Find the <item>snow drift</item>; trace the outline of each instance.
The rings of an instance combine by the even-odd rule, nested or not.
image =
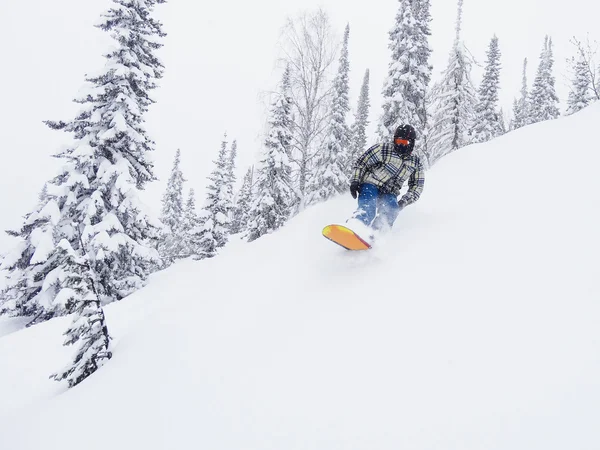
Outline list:
[[[464,148],[444,158],[428,174],[422,199],[401,213],[393,232],[366,253],[348,253],[319,236],[323,225],[347,218],[355,205],[349,195],[306,210],[280,231],[250,244],[234,243],[213,260],[185,261],[153,277],[148,287],[105,310],[113,338],[114,358],[96,374],[71,391],[47,377],[70,360],[71,350],[60,346],[69,318],[60,318],[25,330],[12,320],[0,323],[0,449],[157,449],[188,448],[277,450],[308,449],[438,449],[475,450],[563,449],[596,450],[600,447],[600,266],[600,231],[597,125],[600,121],[600,103],[575,115],[521,129],[488,143]]]

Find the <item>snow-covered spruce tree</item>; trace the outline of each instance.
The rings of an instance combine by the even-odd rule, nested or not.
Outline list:
[[[350,27],[346,25],[337,74],[334,80],[334,90],[331,107],[331,113],[327,132],[319,153],[316,166],[307,186],[305,201],[306,205],[317,203],[328,199],[335,195],[346,191],[349,184],[347,174],[351,165],[349,153],[351,134],[346,118],[349,111],[349,62],[348,47]]]
[[[531,123],[530,116],[531,105],[530,102],[530,97],[528,92],[527,69],[528,61],[526,57],[523,64],[522,81],[521,95],[519,99],[515,99],[513,106],[513,119],[510,128],[512,130],[520,128]]]
[[[426,153],[429,139],[428,135],[430,127],[430,114],[428,111],[428,102],[430,91],[429,85],[431,80],[433,67],[430,61],[432,50],[429,44],[429,38],[431,34],[430,24],[432,20],[430,9],[431,9],[430,0],[413,0],[413,4],[415,8],[415,13],[420,29],[420,48],[417,54],[420,69],[421,79],[419,84],[424,85],[424,94],[422,98],[422,106],[418,109],[418,114],[421,121],[416,149],[416,151],[422,158],[425,164],[428,165]]]
[[[149,243],[156,238],[160,223],[152,219],[139,199],[138,191],[155,178],[152,164],[148,157],[154,146],[144,127],[144,114],[153,102],[149,94],[162,76],[163,66],[154,54],[160,46],[161,24],[151,17],[154,6],[164,0],[138,0],[134,2],[118,2],[102,16],[104,21],[97,27],[108,32],[116,42],[115,48],[105,55],[108,63],[99,75],[88,78],[90,89],[76,101],[82,104],[82,111],[70,122],[46,122],[52,128],[73,133],[74,142],[57,156],[66,162],[61,173],[47,183],[47,195],[33,213],[28,214],[21,229],[11,234],[20,238],[18,248],[4,263],[3,269],[8,270],[9,284],[3,295],[10,300],[12,312],[31,316],[30,324],[81,309],[76,308],[77,301],[88,298],[87,292],[94,292],[101,305],[121,299],[143,286],[149,273],[161,259]],[[71,297],[70,272],[82,264],[88,266],[94,277],[82,277],[79,284],[93,278],[96,286],[78,286],[84,294]]]
[[[181,230],[180,234],[181,238],[181,250],[179,254],[179,258],[184,258],[198,255],[201,247],[200,236],[196,231],[197,227],[201,224],[196,210],[195,193],[194,189],[192,187],[189,192],[183,213],[181,225]]]
[[[163,196],[162,203],[162,210],[161,221],[172,231],[176,229],[181,222],[181,220],[183,213],[183,185],[185,181],[180,165],[181,161],[181,156],[179,148],[176,153],[170,177],[167,184],[166,190]]]
[[[232,200],[231,186],[229,183],[229,172],[230,158],[227,151],[227,138],[225,133],[217,159],[214,163],[215,167],[208,178],[210,182],[207,188],[207,197],[204,207],[199,214],[200,223],[193,233],[200,244],[200,248],[196,257],[200,259],[212,257],[216,255],[219,249],[227,244],[229,232],[229,216],[232,206]]]
[[[569,115],[579,111],[587,106],[592,102],[594,97],[592,93],[592,83],[589,70],[589,67],[584,57],[584,55],[580,54],[577,59],[572,61],[573,69],[574,70],[572,84],[568,99],[568,104],[567,115]]]
[[[504,114],[504,108],[500,108],[499,113],[499,122],[501,129],[501,135],[505,134],[508,130],[507,125],[505,112]]]
[[[249,242],[254,240],[281,227],[290,217],[293,205],[297,203],[298,194],[292,189],[291,170],[289,155],[293,138],[291,133],[292,117],[292,101],[288,95],[289,77],[289,71],[286,67],[279,90],[271,107],[269,122],[269,131],[263,149],[263,156],[260,162],[256,177],[253,200],[250,210],[246,236]]]
[[[25,271],[30,262],[32,255],[24,251],[26,244],[20,241],[20,245],[7,255],[0,255],[0,277],[5,278],[1,282],[4,288],[0,292],[0,315],[5,315],[17,317],[37,317],[40,310],[37,301],[32,301],[39,289],[39,285],[28,280],[28,277],[32,275],[32,269]],[[33,223],[48,201],[48,186],[46,182],[38,196],[38,204],[33,212],[28,214],[25,218],[25,225],[29,222]],[[6,232],[11,235],[19,238],[19,232],[11,231]],[[37,274],[32,276],[37,279]],[[6,281],[7,286],[4,286],[4,281]],[[10,271],[10,267],[16,268]],[[30,248],[30,250],[35,250],[35,248]]]
[[[237,141],[233,140],[228,157],[227,176],[228,193],[231,197],[230,211],[228,211],[229,223],[229,234],[232,234],[233,218],[235,210],[235,186],[236,182],[235,169],[237,154]]]
[[[541,54],[537,73],[533,85],[531,95],[531,106],[530,115],[531,123],[535,123],[547,120],[556,119],[560,114],[558,107],[559,100],[555,90],[555,79],[553,73],[553,66],[554,62],[551,37],[546,36]]]
[[[228,175],[229,183],[231,187],[235,186],[236,180],[235,171],[235,167],[238,149],[237,151],[237,140],[234,140],[231,146],[228,161]]]
[[[474,111],[477,101],[476,92],[470,77],[472,63],[460,38],[463,0],[459,0],[455,42],[451,51],[448,66],[444,71],[440,82],[435,86],[432,94],[433,100],[432,108],[433,112],[429,141],[427,150],[428,162],[431,166],[443,156],[468,144],[470,140],[470,134],[474,120]]]
[[[501,55],[498,43],[498,39],[495,35],[490,42],[487,54],[487,59],[482,82],[479,89],[479,101],[475,110],[475,126],[473,132],[473,142],[486,142],[502,134],[503,134],[503,120],[498,108],[498,97],[500,74],[500,59]]]
[[[164,229],[160,239],[159,251],[163,259],[169,263],[178,258],[183,249],[183,243],[181,238],[183,211],[183,185],[185,181],[180,165],[181,161],[181,151],[177,149],[171,173],[162,201],[162,211],[161,220],[164,226]]]
[[[364,76],[357,107],[354,124],[352,125],[351,132],[352,139],[350,144],[349,159],[350,164],[348,165],[346,174],[349,179],[351,177],[352,165],[359,155],[367,149],[367,139],[366,132],[369,122],[368,118],[370,105],[369,92],[369,85],[370,71],[367,69]]]
[[[77,251],[72,248],[65,238],[59,244],[58,254],[62,261],[61,267],[62,271],[59,276],[63,287],[58,297],[63,297],[57,302],[65,304],[66,309],[74,313],[74,319],[71,325],[64,334],[66,338],[64,345],[73,345],[80,342],[72,364],[68,365],[61,371],[49,377],[58,381],[67,380],[69,387],[75,386],[93,373],[112,357],[110,349],[110,339],[103,310],[95,290],[97,283],[95,274],[89,264],[89,259],[85,256],[79,256]]]
[[[237,201],[234,208],[233,218],[230,229],[232,234],[242,233],[246,228],[248,224],[250,215],[250,208],[253,202],[252,193],[253,168],[249,168],[245,175],[239,192],[237,197]]]
[[[0,296],[0,314],[16,317],[26,317],[30,319],[29,325],[46,320],[56,315],[66,314],[65,306],[54,301],[48,302],[41,291],[47,275],[55,269],[60,262],[55,259],[48,261],[48,256],[55,251],[54,228],[60,217],[60,212],[57,205],[48,194],[48,184],[47,182],[39,196],[39,201],[34,211],[26,215],[21,229],[17,231],[6,231],[10,235],[19,238],[19,244],[3,259],[1,267],[5,275],[5,287]],[[51,292],[50,301],[54,298],[58,292]]]
[[[428,40],[430,35],[429,22],[431,21],[429,0],[399,0],[400,4],[395,23],[390,33],[390,42],[389,47],[392,53],[388,75],[384,82],[383,95],[383,112],[379,126],[379,133],[382,140],[390,140],[397,126],[401,124],[411,124],[416,129],[418,138],[416,150],[422,153],[425,140],[423,136],[427,125],[426,96],[431,77],[432,67],[429,62],[431,51]]]

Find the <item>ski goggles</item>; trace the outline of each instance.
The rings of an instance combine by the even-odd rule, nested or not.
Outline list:
[[[393,140],[396,145],[401,145],[408,146],[410,142],[409,140],[400,138],[397,138]]]

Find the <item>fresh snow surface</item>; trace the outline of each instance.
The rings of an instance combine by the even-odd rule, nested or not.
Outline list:
[[[153,276],[149,286],[106,310],[115,356],[100,371],[71,391],[47,377],[68,362],[73,350],[60,346],[69,318],[60,318],[24,330],[19,322],[0,320],[0,448],[14,450],[174,449],[249,450],[337,449],[484,450],[599,450],[600,444],[600,227],[597,129],[600,122],[600,103],[575,115],[521,129],[486,144],[470,146],[444,158],[428,173],[423,199],[401,213],[394,230],[367,252],[351,254],[320,236],[322,226],[348,217],[355,205],[349,195],[312,207],[292,220],[285,228],[250,244],[235,241],[216,259],[184,262]]]

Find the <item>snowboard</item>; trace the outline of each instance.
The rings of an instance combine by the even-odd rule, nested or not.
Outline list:
[[[367,250],[371,248],[371,245],[350,229],[341,225],[334,224],[324,227],[322,232],[323,236],[333,242],[348,250],[356,251],[359,250]]]

